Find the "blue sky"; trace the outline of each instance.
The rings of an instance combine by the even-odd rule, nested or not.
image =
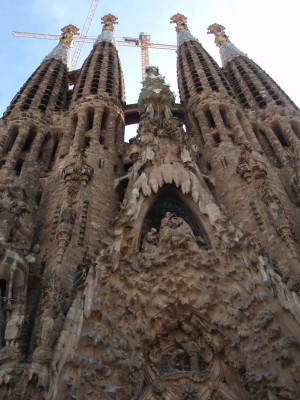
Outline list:
[[[226,27],[226,32],[233,43],[263,68],[299,106],[300,102],[299,51],[299,0],[203,0],[153,0],[149,1],[131,0],[100,0],[89,31],[88,36],[97,36],[102,30],[100,18],[107,13],[115,14],[119,19],[119,23],[116,27],[116,35],[118,39],[125,36],[138,37],[140,32],[146,32],[151,35],[151,41],[156,42],[176,43],[176,33],[173,24],[169,23],[170,16],[178,12],[187,16],[189,29],[200,41],[219,64],[218,50],[213,42],[213,35],[206,35],[207,26],[217,21]],[[58,34],[62,26],[71,23],[82,28],[92,0],[1,0],[0,31],[0,49],[1,53],[0,72],[0,116],[24,82],[56,44],[56,41],[22,38],[16,38],[11,35],[12,31],[23,31]],[[126,100],[128,104],[136,102],[140,91],[141,71],[140,49],[128,47],[118,47],[125,79],[126,93]],[[177,87],[176,68],[176,52],[152,49],[150,53],[150,63],[157,66],[175,91]],[[92,48],[92,44],[84,44],[77,66],[80,67]]]

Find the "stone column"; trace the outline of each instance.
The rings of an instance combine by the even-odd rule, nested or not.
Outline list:
[[[5,164],[5,168],[10,169],[14,169],[17,163],[19,157],[22,152],[24,146],[29,132],[29,128],[28,127],[20,126],[19,133],[12,148],[8,154],[7,159]]]

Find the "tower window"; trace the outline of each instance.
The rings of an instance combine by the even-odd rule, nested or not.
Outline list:
[[[23,158],[19,158],[16,163],[15,168],[16,173],[19,175],[22,169],[23,164],[24,160]]]
[[[220,113],[223,123],[226,128],[230,128],[229,124],[228,123],[226,112],[225,108],[221,106],[219,109]]]
[[[278,122],[274,122],[276,123],[272,124],[272,129],[275,134],[277,138],[280,142],[283,147],[289,147],[289,145],[285,138],[281,128]]]
[[[213,138],[214,140],[217,144],[221,143],[221,139],[219,133],[217,132],[213,134]]]
[[[23,151],[28,151],[30,148],[35,137],[36,133],[36,129],[35,127],[31,127],[28,134],[26,141],[23,148]]]
[[[76,130],[78,121],[78,117],[76,114],[72,117],[71,124],[71,129],[72,129],[71,133],[71,137],[73,140]]]
[[[214,119],[211,112],[208,107],[204,110],[204,113],[206,117],[210,127],[213,128],[215,128],[216,127]]]
[[[90,130],[93,128],[94,114],[94,109],[89,108],[87,111],[87,128],[85,129]]]
[[[0,297],[5,297],[6,293],[6,280],[4,279],[0,279]]]
[[[17,137],[19,132],[19,127],[17,126],[15,126],[11,128],[9,132],[8,141],[6,145],[6,151],[9,152],[13,146],[14,143]]]
[[[107,126],[108,112],[108,110],[106,109],[104,109],[101,122],[101,130],[106,130]]]
[[[298,122],[292,121],[291,122],[291,127],[293,131],[294,132],[298,139],[300,139],[300,124]]]

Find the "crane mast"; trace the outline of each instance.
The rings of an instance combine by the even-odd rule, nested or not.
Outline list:
[[[93,0],[90,7],[88,14],[83,27],[80,36],[79,34],[78,42],[76,46],[75,51],[72,58],[71,67],[72,70],[75,69],[83,44],[85,41],[86,35],[90,26],[96,10],[99,0]]]
[[[168,50],[176,50],[177,48],[176,44],[159,43],[155,43],[150,42],[150,37],[147,33],[141,32],[138,38],[128,37],[123,37],[123,39],[117,39],[118,45],[122,46],[141,47],[141,57],[142,75],[142,79],[146,78],[145,77],[146,69],[150,64],[149,55],[149,48],[152,48]],[[74,69],[76,65],[81,49],[84,43],[94,43],[97,37],[88,37],[82,34],[78,37],[74,37],[74,42],[78,42],[72,60],[72,69]],[[21,32],[13,31],[12,35],[16,37],[22,37],[43,39],[56,40],[60,40],[60,35],[25,32]],[[87,33],[87,28],[85,28],[85,33]]]

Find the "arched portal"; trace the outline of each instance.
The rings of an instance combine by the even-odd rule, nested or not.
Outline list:
[[[208,237],[198,217],[192,209],[189,203],[191,199],[187,199],[186,196],[181,193],[174,184],[165,184],[160,190],[153,200],[149,207],[143,222],[140,233],[140,246],[146,234],[153,228],[158,232],[160,229],[162,221],[169,212],[173,216],[184,220],[191,230],[193,235],[198,238],[201,242],[205,243],[207,247],[210,247]]]

